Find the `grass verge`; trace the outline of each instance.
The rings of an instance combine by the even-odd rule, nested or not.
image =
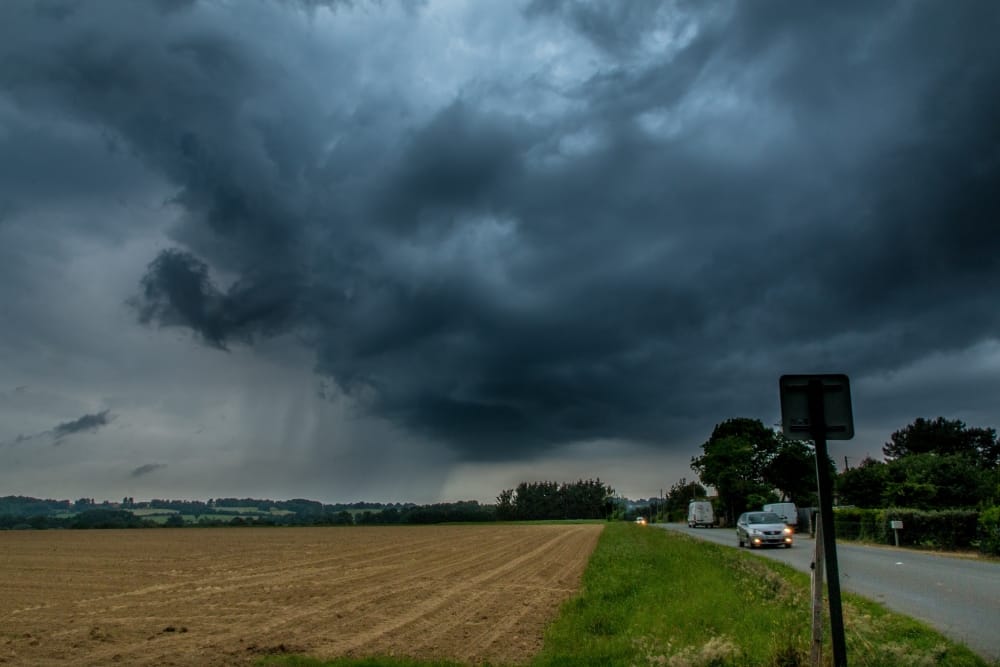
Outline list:
[[[731,548],[707,543],[674,533],[621,522],[607,525],[584,574],[581,592],[567,603],[546,634],[544,647],[530,667],[630,666],[697,667],[808,665],[810,643],[809,576],[780,564]],[[955,644],[927,626],[857,596],[845,594],[843,603],[849,663],[853,666],[913,665],[984,666],[988,664],[962,645]],[[444,661],[426,662],[388,658],[317,660],[293,656],[266,657],[260,664],[293,667],[456,667],[457,663]],[[831,663],[829,637],[823,646],[827,665]]]

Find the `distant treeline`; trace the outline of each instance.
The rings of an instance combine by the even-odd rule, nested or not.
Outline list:
[[[93,499],[81,499],[77,501],[44,499],[21,496],[0,497],[0,529],[101,528],[134,528],[163,526],[282,525],[416,524],[455,521],[495,521],[495,508],[472,501],[424,505],[409,503],[381,503],[365,502],[328,504],[306,499],[281,500],[224,498],[199,501],[154,499],[146,502],[136,502],[129,497],[118,503],[95,503]]]
[[[500,520],[563,519],[595,519],[611,516],[613,490],[598,480],[580,481],[570,484],[551,482],[521,483],[516,489],[506,490],[499,495],[497,505],[485,505],[475,501],[430,504],[365,502],[326,504],[308,499],[276,500],[247,498],[220,498],[203,501],[156,499],[140,502],[128,497],[119,502],[96,502],[91,498],[82,498],[75,501],[44,499],[21,496],[0,497],[0,530],[19,529],[66,529],[249,525],[286,526],[431,524],[451,522],[488,522]]]

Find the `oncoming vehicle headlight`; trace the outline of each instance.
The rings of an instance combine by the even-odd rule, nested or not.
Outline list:
[[[786,526],[783,530],[783,534],[787,536],[787,535],[791,535],[793,532],[791,528]]]

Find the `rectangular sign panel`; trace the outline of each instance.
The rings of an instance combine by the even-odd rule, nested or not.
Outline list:
[[[813,427],[811,423],[809,399],[811,385],[822,392],[822,413],[824,417],[823,432],[828,440],[840,439],[844,440],[853,438],[854,432],[849,382],[848,377],[842,374],[831,374],[827,375],[784,375],[779,378],[783,433],[791,439],[808,439],[812,437]]]

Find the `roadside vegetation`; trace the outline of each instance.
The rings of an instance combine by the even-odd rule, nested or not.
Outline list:
[[[890,522],[902,521],[904,528],[898,535],[901,546],[949,550],[977,550],[989,556],[1000,556],[1000,441],[994,428],[969,427],[960,420],[920,418],[891,434],[882,449],[883,461],[867,457],[850,467],[845,456],[845,469],[837,475],[833,460],[827,462],[835,479],[838,500],[837,535],[845,538],[881,544],[894,544],[896,537]],[[700,484],[681,479],[650,513],[665,521],[681,521],[689,499],[706,496],[705,485],[714,486],[718,495],[712,499],[716,516],[730,526],[741,512],[758,509],[767,503],[790,501],[800,508],[816,507],[815,454],[809,443],[790,440],[768,428],[758,419],[732,418],[717,424],[708,440],[701,446],[703,454],[692,459],[692,467],[699,475]]]
[[[696,540],[674,533],[618,522],[608,523],[584,575],[580,593],[565,604],[559,617],[548,629],[543,649],[530,664],[534,667],[642,665],[672,667],[759,665],[789,667],[809,664],[810,636],[809,577],[784,565],[737,550]],[[949,640],[927,626],[848,593],[843,600],[849,659],[851,665],[914,665],[983,666],[988,665],[968,649]],[[307,667],[451,667],[457,663],[375,658],[321,661],[299,656],[283,656],[264,659],[260,664]],[[831,652],[828,639],[823,652]]]

